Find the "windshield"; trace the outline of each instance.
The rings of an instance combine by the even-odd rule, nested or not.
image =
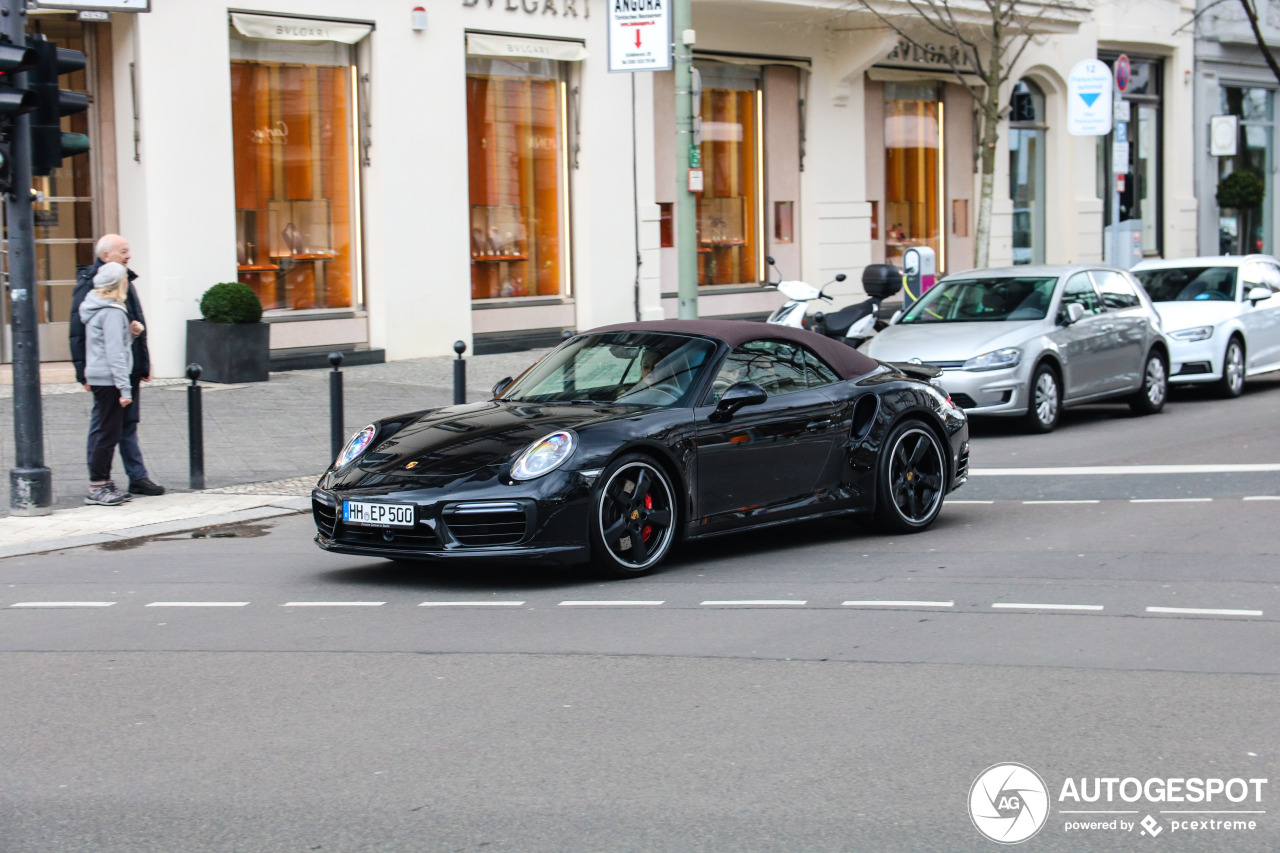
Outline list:
[[[666,407],[679,404],[694,386],[715,350],[715,345],[707,340],[665,333],[616,332],[581,336],[571,340],[550,353],[512,383],[498,398],[505,401],[533,403],[570,402]]]
[[[1213,267],[1182,267],[1133,271],[1148,293],[1153,302],[1196,301],[1234,301],[1236,267],[1217,266]]]
[[[1040,320],[1046,317],[1057,281],[1057,277],[1000,277],[986,278],[947,279],[939,282],[908,310],[900,320],[902,324],[924,323],[1014,321]]]

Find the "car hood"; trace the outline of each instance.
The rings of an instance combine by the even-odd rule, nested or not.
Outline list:
[[[924,362],[962,362],[972,357],[1005,347],[1022,345],[1042,332],[1047,321],[1034,320],[1014,322],[987,322],[892,325],[879,332],[867,345],[866,354],[883,361],[908,361],[916,357]]]
[[[392,474],[414,477],[454,477],[506,462],[536,440],[558,429],[580,428],[589,424],[636,414],[636,407],[600,407],[584,405],[541,405],[491,401],[410,414],[376,422],[379,432],[369,450],[341,471],[344,479],[357,472],[362,475]]]
[[[1166,333],[1199,326],[1215,326],[1224,321],[1239,315],[1242,309],[1241,303],[1234,302],[1206,300],[1197,301],[1157,302],[1154,306],[1161,319],[1163,329]]]

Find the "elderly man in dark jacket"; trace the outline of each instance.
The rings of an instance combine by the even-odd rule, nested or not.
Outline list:
[[[123,428],[118,447],[129,482],[128,492],[133,495],[154,496],[163,494],[165,489],[151,480],[138,442],[137,431],[140,415],[140,383],[151,379],[151,369],[143,311],[134,282],[138,275],[130,269],[128,275],[130,283],[126,304],[129,320],[142,326],[143,330],[134,340],[132,345],[133,367],[130,378],[133,404],[125,409]],[[121,235],[109,234],[100,238],[95,247],[96,260],[92,265],[80,267],[72,298],[70,317],[70,348],[78,382],[87,388],[85,373],[85,329],[80,317],[80,305],[93,286],[94,277],[105,263],[114,262],[127,266],[131,256],[128,243]],[[91,453],[101,428],[95,413],[90,425],[87,452]]]

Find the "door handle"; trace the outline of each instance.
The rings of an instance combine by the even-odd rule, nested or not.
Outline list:
[[[1114,324],[1104,324],[1099,327],[1102,332],[1108,332],[1114,330],[1115,326]]]
[[[819,431],[828,428],[832,423],[831,418],[812,421],[807,424],[805,428],[806,431]]]

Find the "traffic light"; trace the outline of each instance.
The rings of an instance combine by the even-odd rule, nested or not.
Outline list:
[[[62,132],[61,118],[83,112],[88,109],[88,97],[82,93],[59,89],[59,76],[84,69],[86,60],[84,52],[61,48],[40,36],[28,35],[27,39],[37,58],[35,68],[27,77],[35,98],[35,113],[31,122],[32,163],[34,176],[48,176],[60,165],[63,158],[86,152],[90,149],[87,134]]]
[[[14,120],[18,115],[32,110],[35,105],[35,96],[33,92],[15,85],[14,75],[33,67],[36,63],[36,51],[24,46],[13,45],[7,37],[0,36],[0,193],[11,192],[13,179],[11,143]]]

